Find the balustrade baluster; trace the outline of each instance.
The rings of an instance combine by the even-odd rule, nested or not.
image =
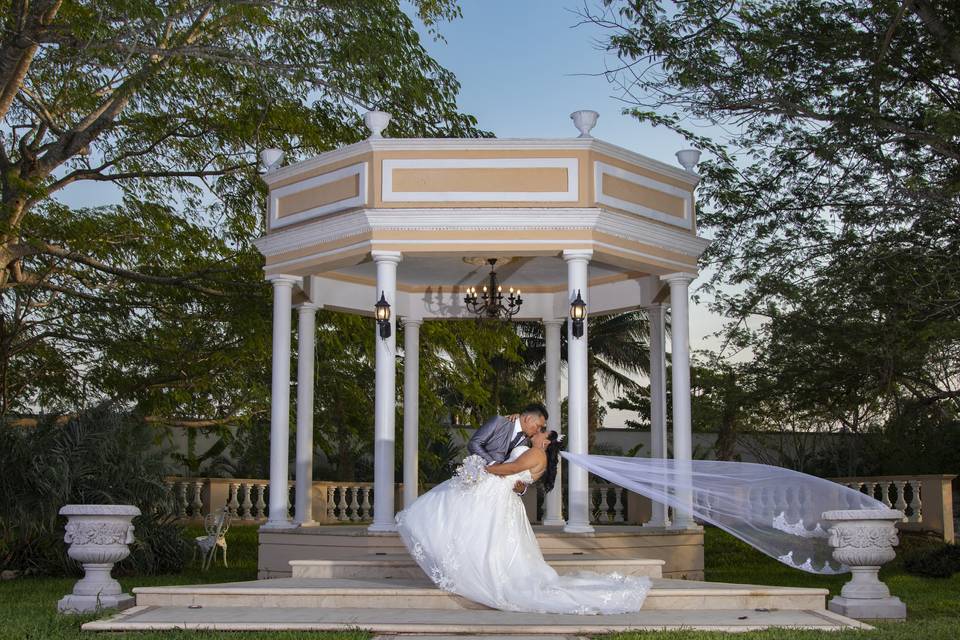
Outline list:
[[[362,489],[361,514],[361,521],[372,521],[372,511],[370,497],[371,488],[365,485]]]
[[[912,481],[912,498],[910,504],[914,511],[914,516],[912,520],[914,522],[922,523],[923,521],[922,502],[923,496],[921,483],[917,481]]]
[[[186,517],[190,505],[187,496],[187,483],[183,482],[177,482],[176,485],[178,499],[177,502],[177,515],[181,517]]]
[[[242,520],[249,521],[254,519],[252,511],[253,505],[251,498],[251,483],[245,482],[240,484],[240,487],[243,491],[243,499],[241,506]]]
[[[239,510],[240,504],[238,495],[240,484],[238,483],[233,482],[229,483],[227,504],[225,506],[232,517],[239,517]]]
[[[356,486],[352,486],[350,508],[351,509],[350,518],[349,518],[351,522],[355,522],[360,520],[359,511],[359,507],[358,492],[359,488]]]
[[[265,501],[265,497],[270,483],[256,483],[257,492],[256,505],[258,519],[263,519],[267,517],[267,506]]]
[[[614,507],[614,516],[613,521],[616,523],[622,523],[625,521],[624,517],[622,496],[625,490],[619,487],[614,487],[613,489],[615,498]]]
[[[905,494],[906,481],[895,481],[892,483],[896,486],[897,498],[895,508],[905,514],[901,521],[905,522],[909,521],[906,515],[907,505]]]
[[[337,487],[338,496],[337,503],[337,521],[344,522],[348,520],[346,511],[347,509],[346,486],[341,485]]]
[[[332,523],[335,519],[335,506],[334,502],[335,490],[335,485],[327,485],[327,521]]]
[[[194,487],[194,494],[192,504],[192,512],[191,514],[193,518],[198,518],[202,517],[203,504],[202,497],[203,481],[196,481],[193,483]]]

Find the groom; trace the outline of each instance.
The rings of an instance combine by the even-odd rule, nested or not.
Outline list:
[[[545,432],[548,413],[544,405],[540,403],[531,403],[526,406],[519,415],[493,417],[477,430],[467,443],[468,453],[477,455],[484,459],[488,464],[501,463],[508,459],[515,446],[530,446],[529,438],[539,432]],[[526,484],[517,481],[514,491],[522,495],[526,490]]]

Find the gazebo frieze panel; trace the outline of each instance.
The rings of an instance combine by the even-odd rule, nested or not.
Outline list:
[[[561,140],[368,140],[275,171],[264,177],[269,186],[269,234],[309,220],[320,219],[356,209],[446,209],[603,208],[694,233],[693,192],[698,176],[595,139]]]

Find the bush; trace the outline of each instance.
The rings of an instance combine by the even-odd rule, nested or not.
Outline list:
[[[949,578],[955,573],[960,572],[960,547],[953,544],[938,544],[910,550],[904,554],[903,560],[905,569],[908,573],[920,576],[940,578]]]
[[[183,566],[186,548],[181,529],[170,518],[170,496],[163,480],[166,470],[163,453],[153,442],[154,431],[143,422],[101,407],[84,413],[63,424],[51,419],[34,428],[0,426],[0,551],[1,567],[31,573],[53,574],[76,573],[79,567],[67,555],[63,540],[65,520],[57,513],[64,504],[130,504],[139,507],[143,515],[134,520],[137,541],[132,547],[131,557],[122,563],[121,570],[146,574],[177,571]]]

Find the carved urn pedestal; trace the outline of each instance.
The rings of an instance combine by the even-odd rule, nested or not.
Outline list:
[[[122,592],[121,585],[111,577],[112,565],[130,555],[128,545],[134,541],[132,519],[141,513],[137,507],[126,505],[66,505],[58,512],[68,518],[64,540],[69,546],[68,555],[82,564],[86,575],[75,584],[73,592],[58,601],[58,610],[63,613],[87,613],[109,608],[126,608],[134,605],[134,597]]]
[[[830,523],[829,534],[829,543],[834,549],[832,558],[850,567],[853,578],[843,586],[840,596],[832,598],[828,604],[828,609],[836,613],[857,619],[895,619],[902,620],[906,618],[906,606],[900,599],[891,595],[886,585],[878,579],[879,567],[895,558],[894,546],[899,543],[895,523],[902,520],[904,514],[898,510],[878,509],[874,510],[840,510],[823,512],[822,518]]]

